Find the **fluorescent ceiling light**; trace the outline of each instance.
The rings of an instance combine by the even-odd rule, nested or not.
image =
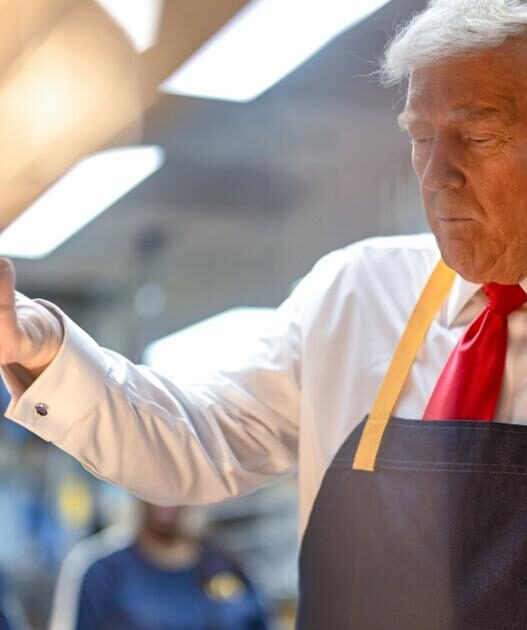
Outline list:
[[[164,151],[158,146],[140,146],[114,149],[95,154],[81,161],[52,186],[0,234],[0,255],[36,259],[45,257],[131,190],[160,168],[164,160]]]
[[[153,46],[157,38],[159,27],[163,0],[96,0],[99,4],[126,33],[132,42],[137,52],[141,53]]]
[[[244,102],[255,98],[291,72],[338,35],[388,3],[391,0],[253,0],[180,67],[177,71],[162,84],[161,89],[166,92],[194,96]]]
[[[274,310],[270,308],[236,308],[224,312],[151,343],[144,351],[142,360],[146,364],[173,377],[186,382],[200,380],[220,367],[227,368],[231,365],[235,365],[237,359],[245,351],[252,340],[270,324]]]

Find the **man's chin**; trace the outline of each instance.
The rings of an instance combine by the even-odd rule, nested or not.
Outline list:
[[[526,273],[518,270],[505,269],[493,260],[485,260],[453,255],[452,251],[447,249],[446,251],[441,250],[442,257],[447,266],[451,268],[465,280],[477,284],[484,284],[490,282],[494,282],[502,284],[516,284],[526,277]]]
[[[476,259],[476,252],[474,247],[462,242],[453,242],[451,238],[447,244],[438,241],[439,248],[444,262],[465,280],[473,283],[482,284],[486,282],[493,281],[490,277],[492,265],[485,264],[483,261]]]

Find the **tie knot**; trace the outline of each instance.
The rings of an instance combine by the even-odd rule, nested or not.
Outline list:
[[[489,301],[488,308],[493,311],[505,316],[518,308],[527,301],[527,295],[520,285],[508,285],[491,282],[484,285],[483,290],[487,296]]]

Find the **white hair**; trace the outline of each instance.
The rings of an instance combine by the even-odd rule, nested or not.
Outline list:
[[[516,38],[527,35],[527,0],[429,0],[427,8],[413,17],[410,22],[403,26],[386,48],[384,59],[381,69],[381,79],[387,86],[404,82],[415,68],[435,62],[443,58],[467,54],[477,50],[496,47],[502,44],[507,38]]]

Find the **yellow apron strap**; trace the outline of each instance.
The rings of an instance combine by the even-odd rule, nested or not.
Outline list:
[[[363,431],[356,453],[353,464],[353,470],[373,471],[381,441],[388,422],[415,358],[431,323],[450,290],[456,273],[445,265],[444,261],[440,260],[431,275],[413,311],[406,328],[398,344],[387,372],[377,394],[373,407]]]

